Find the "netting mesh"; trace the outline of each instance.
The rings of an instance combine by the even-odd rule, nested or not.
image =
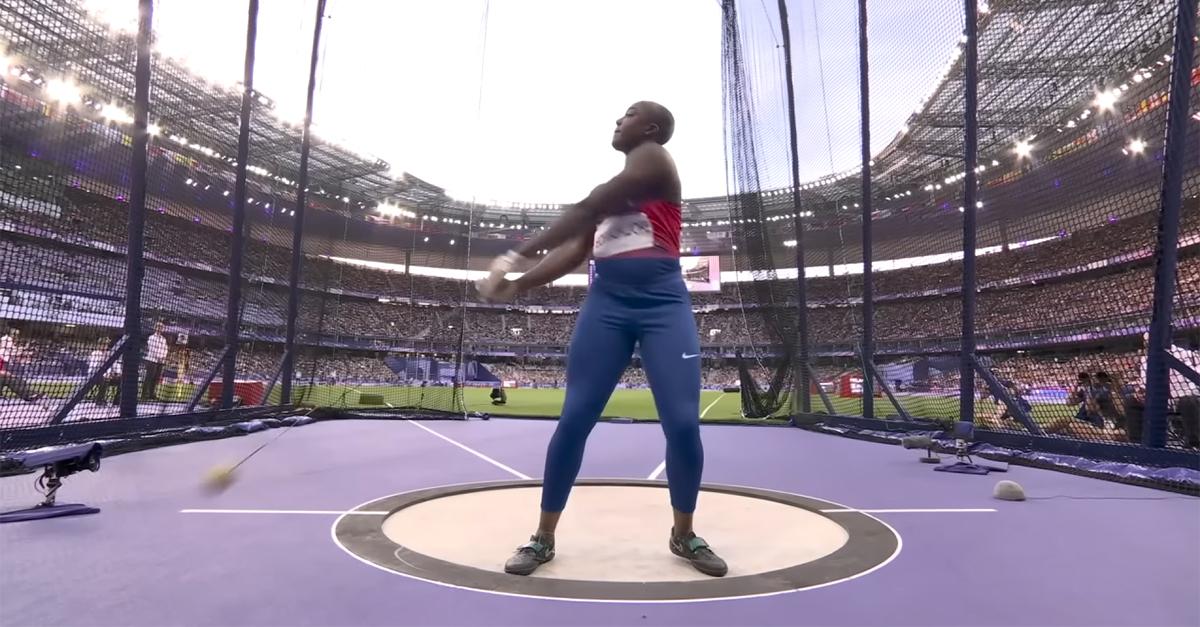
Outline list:
[[[300,242],[297,324],[291,372],[285,372],[289,279],[298,214],[302,117],[277,105],[265,88],[252,93],[242,242],[233,239],[246,5],[223,4],[232,34],[201,71],[161,52],[152,56],[143,262],[127,282],[133,168],[136,19],[99,16],[83,3],[18,0],[0,5],[3,80],[0,84],[0,356],[3,363],[0,428],[119,419],[116,394],[122,380],[139,397],[138,416],[163,416],[219,407],[228,382],[239,406],[282,404],[284,380],[291,377],[291,403],[339,408],[422,409],[456,414],[492,405],[492,387],[563,387],[563,357],[587,286],[581,279],[534,290],[503,306],[480,303],[471,283],[491,260],[551,221],[562,208],[453,199],[446,190],[325,136],[323,99],[350,79],[324,70],[351,32],[328,29],[318,55],[313,137]],[[706,413],[727,389],[740,392],[740,405],[724,417],[759,419],[811,411],[891,420],[900,415],[949,423],[960,418],[963,277],[965,37],[961,3],[869,4],[866,31],[870,99],[869,186],[863,193],[859,10],[853,4],[723,0],[719,17],[724,138],[727,195],[686,201],[683,256],[718,255],[725,279],[721,291],[693,293],[703,352]],[[989,429],[1128,444],[1141,443],[1146,399],[1144,365],[1155,278],[1165,132],[1176,5],[1135,0],[1098,3],[981,1],[978,17],[978,162],[975,420]],[[1188,118],[1172,354],[1195,367],[1200,281],[1195,118]],[[264,4],[256,48],[259,59],[287,60],[289,81],[272,76],[271,88],[304,94],[315,14]],[[1198,385],[1171,371],[1167,445],[1195,446],[1200,409]],[[530,401],[515,413],[558,414],[559,396]],[[240,299],[229,313],[230,267],[241,255]],[[125,346],[137,352],[138,373],[125,373],[114,355]],[[621,385],[644,388],[646,380],[635,358]],[[185,13],[166,2],[159,17],[178,22]],[[219,361],[233,353],[234,378],[226,382]],[[463,170],[480,167],[464,139]],[[1188,114],[1200,115],[1194,73]],[[865,234],[870,236],[871,275],[864,275]],[[82,404],[72,402],[93,378]]]
[[[976,377],[975,413],[982,426],[1111,442],[1141,443],[1145,345],[1154,283],[1156,231],[1160,214],[1163,155],[1175,5],[1134,3],[1109,4],[982,2],[978,19],[978,166],[975,325],[980,376]],[[949,422],[959,418],[962,325],[965,38],[961,5],[952,2],[924,8],[917,17],[906,7],[870,7],[866,30],[871,92],[871,185],[865,196],[856,151],[862,140],[856,9],[786,2],[798,60],[794,68],[801,170],[821,156],[824,176],[801,176],[800,204],[793,203],[786,178],[786,110],[777,97],[781,89],[779,13],[771,3],[725,3],[725,62],[733,222],[754,224],[735,231],[740,267],[771,279],[783,265],[780,247],[797,244],[789,213],[802,214],[812,361],[831,402],[815,410],[887,418],[900,414]],[[1193,364],[1195,268],[1190,250],[1196,221],[1194,143],[1188,143],[1175,311],[1175,353]],[[741,289],[767,332],[752,337],[788,356],[794,352],[777,331],[797,317],[795,308],[774,306],[786,279]],[[1194,385],[1172,372],[1170,442],[1195,444]],[[863,204],[871,200],[872,277],[864,284]],[[1034,423],[1020,421],[989,385],[990,374]],[[756,402],[771,402],[775,391],[761,382],[745,393]],[[877,383],[872,411],[863,404],[864,381]],[[864,322],[869,322],[874,352],[863,362]],[[895,33],[916,30],[923,36],[900,45]],[[759,223],[775,224],[770,243],[762,241]],[[872,320],[864,320],[864,297],[872,299]]]
[[[6,397],[0,415],[4,428],[118,418],[121,359],[106,359],[123,343],[130,197],[136,18],[118,15],[110,26],[83,3],[63,3],[59,13],[40,1],[6,3],[0,13],[4,60],[0,177],[3,218],[3,339],[0,348]],[[245,38],[229,38],[236,51],[204,69],[228,81],[202,79],[166,55],[154,54],[151,66],[148,154],[139,334],[132,339],[140,368],[133,379],[142,417],[220,407],[225,383],[221,363],[233,356],[235,406],[279,404],[302,127],[276,111],[272,97],[254,90],[250,118],[242,241],[234,239],[242,55]],[[469,221],[446,215],[445,197],[388,171],[388,165],[317,137],[310,154],[292,394],[293,404],[463,411],[461,371]],[[271,4],[257,16],[269,29],[295,31],[256,42],[257,57],[304,56],[314,23]],[[229,316],[230,265],[235,253],[241,257],[240,293],[233,318]],[[408,273],[410,265],[459,270],[459,277],[441,279]],[[69,403],[72,394],[102,369],[83,403]],[[231,24],[246,24],[245,7],[228,11]],[[180,18],[177,4],[158,14],[164,22]],[[363,267],[361,259],[386,264],[386,270]],[[402,208],[394,199],[403,189],[411,196]],[[286,50],[274,49],[261,42],[282,42]]]

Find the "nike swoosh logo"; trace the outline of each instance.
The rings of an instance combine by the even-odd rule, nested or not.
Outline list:
[[[690,359],[695,358],[699,356],[699,354],[694,354],[690,355],[683,352],[682,357],[684,359]]]

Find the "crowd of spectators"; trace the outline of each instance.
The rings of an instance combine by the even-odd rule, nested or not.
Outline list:
[[[977,331],[983,339],[1056,331],[1084,333],[1132,329],[1149,321],[1153,267],[1147,263],[1094,268],[1063,277],[1050,276],[1054,271],[1075,268],[1152,246],[1153,212],[1108,225],[1080,230],[1048,242],[979,258],[980,294],[977,303]],[[474,291],[462,281],[374,269],[310,256],[305,264],[298,323],[302,333],[338,338],[370,337],[388,341],[456,341],[460,335],[471,345],[566,345],[574,328],[575,314],[523,311],[521,307],[487,308],[469,302]],[[55,318],[86,326],[102,315],[120,318],[124,310],[125,242],[124,205],[120,200],[67,187],[56,201],[60,215],[0,204],[6,230],[0,233],[0,316],[21,318],[33,310],[55,310]],[[146,235],[147,261],[141,303],[148,313],[197,330],[220,330],[225,317],[226,279],[217,271],[227,263],[230,233],[208,222],[155,211],[147,217]],[[961,277],[961,263],[951,263],[876,273],[875,337],[881,341],[952,339],[959,335],[960,297],[929,294],[930,289],[954,289]],[[286,242],[268,243],[254,237],[268,232],[270,217],[259,217],[250,230],[240,323],[243,329],[282,334],[288,301],[282,284],[291,258]],[[744,285],[726,284],[721,293],[692,295],[697,306],[726,305],[696,314],[701,340],[706,345],[765,345],[778,342],[773,317],[792,317],[791,310],[735,306],[756,296]],[[816,343],[849,344],[861,334],[862,309],[853,302],[862,288],[859,275],[809,279],[809,337]],[[1200,258],[1184,255],[1179,264],[1176,310],[1179,317],[1200,313]],[[545,287],[522,296],[522,303],[579,305],[586,288]],[[1183,230],[1186,239],[1200,234],[1200,212],[1186,212]],[[1005,288],[997,284],[1018,277],[1042,277]],[[786,281],[776,287],[785,295],[792,282]],[[383,375],[364,366],[363,376]],[[349,365],[342,372],[360,372]]]
[[[978,281],[983,286],[1020,276],[1041,275],[1123,255],[1153,245],[1155,213],[1147,212],[1120,221],[1063,232],[1052,241],[982,256],[977,261]],[[415,297],[445,302],[461,302],[469,292],[460,281],[369,268],[311,256],[322,252],[319,244],[311,245],[301,283],[313,289],[335,289],[395,298]],[[0,206],[0,217],[6,217],[21,230],[39,229],[56,234],[60,239],[79,242],[100,242],[120,250],[126,246],[126,208],[119,200],[66,187],[59,217]],[[227,264],[231,238],[228,229],[209,224],[215,220],[197,209],[194,219],[153,211],[148,214],[146,224],[146,252],[153,258],[222,268]],[[953,261],[942,264],[875,273],[875,295],[881,298],[918,294],[937,289],[956,289],[961,283],[961,262]],[[249,236],[245,258],[245,274],[279,278],[286,278],[290,264],[290,244],[268,217],[249,220]],[[861,295],[861,275],[851,275],[812,278],[808,282],[808,297],[814,301],[840,301]],[[548,287],[530,292],[521,299],[523,303],[578,305],[587,291],[578,287]],[[739,294],[736,284],[729,284],[719,294],[698,293],[693,295],[696,305],[731,304],[753,300],[751,293]],[[1200,231],[1200,217],[1186,211],[1181,231],[1185,237]],[[792,281],[782,281],[784,292]]]
[[[376,337],[391,340],[455,339],[462,331],[470,342],[563,345],[571,338],[575,315],[570,313],[530,313],[515,309],[465,307],[448,303],[427,306],[305,290],[300,299],[299,326],[304,331],[339,337]],[[1149,322],[1154,267],[1144,266],[1117,266],[1113,272],[983,291],[977,301],[977,330],[984,336],[1002,337],[1015,333],[1057,330],[1092,332],[1135,327]],[[24,306],[77,312],[86,323],[88,314],[122,314],[123,261],[118,258],[84,254],[78,250],[19,238],[1,239],[0,310]],[[214,275],[153,264],[146,268],[142,300],[144,308],[168,318],[224,320],[227,286]],[[961,300],[955,295],[918,297],[876,303],[876,337],[881,340],[953,338],[958,334]],[[758,345],[778,341],[770,335],[770,316],[794,316],[790,310],[736,308],[698,313],[697,320],[702,342],[713,345]],[[861,306],[844,303],[810,306],[809,333],[814,342],[841,343],[861,334]],[[276,285],[251,280],[243,289],[242,324],[280,330],[286,321],[286,291]],[[1200,257],[1184,257],[1179,265],[1176,305],[1180,312],[1200,312]]]

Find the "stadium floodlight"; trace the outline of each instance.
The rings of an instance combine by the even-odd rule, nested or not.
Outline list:
[[[109,103],[103,106],[101,110],[101,116],[109,120],[121,123],[133,123],[133,116],[117,105]]]
[[[157,136],[161,134],[162,129],[158,124],[150,123],[147,127],[147,131],[149,135],[153,136]]]
[[[1029,141],[1021,140],[1015,143],[1014,152],[1021,158],[1026,158],[1031,155],[1033,148],[1032,144]]]
[[[1131,153],[1136,154],[1140,154],[1146,149],[1146,144],[1144,140],[1138,138],[1133,140],[1128,144],[1128,149]]]
[[[82,95],[80,88],[76,85],[65,79],[51,79],[46,83],[45,88],[47,95],[55,101],[67,104],[75,103],[81,101]]]
[[[1093,103],[1100,111],[1111,111],[1114,107],[1118,99],[1119,95],[1116,90],[1106,90],[1097,92]]]
[[[452,246],[455,245],[455,241],[454,239],[450,239],[448,244]]]
[[[993,159],[991,163],[991,166],[995,167],[1000,165],[998,161],[998,160]]]

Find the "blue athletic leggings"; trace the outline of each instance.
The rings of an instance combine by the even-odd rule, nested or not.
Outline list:
[[[695,510],[703,466],[703,451],[699,430],[699,398],[701,382],[699,338],[689,296],[684,284],[677,259],[651,258],[617,258],[596,260],[596,276],[578,318],[567,356],[566,393],[562,415],[547,450],[541,506],[544,512],[561,512],[565,507],[571,489],[579,473],[586,441],[629,362],[637,344],[666,439],[666,469],[672,507],[686,514]]]

